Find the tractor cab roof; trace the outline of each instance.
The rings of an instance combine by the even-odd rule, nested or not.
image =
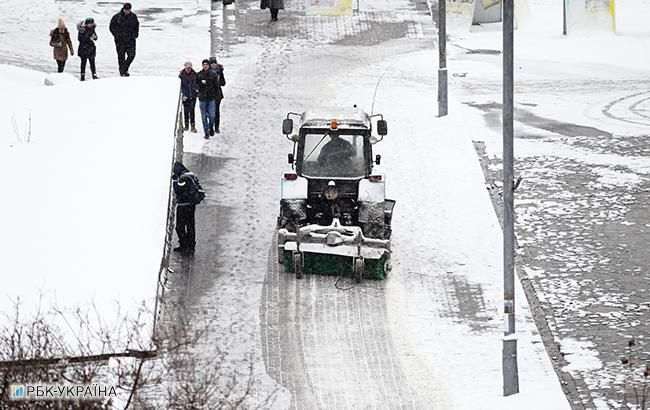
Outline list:
[[[339,128],[358,128],[363,127],[367,129],[371,129],[371,123],[370,116],[362,110],[356,107],[351,108],[331,107],[319,107],[303,112],[300,118],[300,127],[329,128],[332,120],[336,120]]]

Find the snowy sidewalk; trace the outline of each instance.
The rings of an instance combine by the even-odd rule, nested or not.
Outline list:
[[[255,2],[241,3],[236,36],[224,61],[230,74],[222,112],[222,133],[207,143],[192,134],[185,140],[189,167],[198,170],[207,191],[212,193],[199,216],[203,242],[192,263],[180,263],[171,293],[206,312],[220,324],[196,351],[208,361],[215,347],[230,352],[226,366],[239,367],[241,375],[249,358],[253,358],[255,386],[250,406],[273,396],[276,408],[361,408],[568,408],[566,401],[526,306],[523,291],[517,289],[521,395],[502,398],[501,371],[502,303],[501,234],[472,144],[476,130],[466,124],[478,124],[475,118],[464,117],[462,107],[452,103],[449,118],[435,118],[435,53],[430,21],[405,0],[395,9],[376,9],[355,17],[307,17],[289,7],[275,24],[268,24],[268,12],[257,9]],[[389,197],[398,200],[394,219],[393,270],[385,282],[367,281],[344,292],[335,287],[336,278],[311,275],[299,281],[277,269],[273,243],[280,174],[291,146],[277,131],[287,111],[299,111],[317,105],[353,105],[383,113],[389,124],[389,134],[374,150],[382,156]]]

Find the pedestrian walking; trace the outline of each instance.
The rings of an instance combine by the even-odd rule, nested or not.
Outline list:
[[[198,93],[197,84],[197,74],[194,70],[190,61],[184,62],[184,68],[180,72],[179,77],[181,81],[181,91],[183,104],[184,124],[184,130],[187,131],[191,128],[192,134],[197,132],[195,125],[195,106]]]
[[[179,242],[179,246],[172,249],[177,252],[188,253],[194,253],[196,241],[195,236],[195,208],[205,197],[205,193],[200,184],[198,177],[187,169],[182,163],[177,161],[173,164],[172,175],[173,190],[176,198],[176,231]]]
[[[199,105],[204,133],[204,138],[207,139],[214,134],[214,123],[216,112],[216,105],[215,101],[216,93],[216,85],[217,77],[210,70],[210,66],[208,58],[202,61],[202,70],[197,73],[197,82]]]
[[[284,8],[284,0],[261,0],[260,7],[262,9],[270,8],[271,20],[274,21],[278,21],[278,11]]]
[[[116,14],[112,18],[110,22],[109,29],[113,36],[115,41],[119,70],[120,76],[129,77],[129,68],[135,57],[136,53],[136,40],[139,34],[139,22],[136,14],[132,12],[132,5],[129,3],[124,3],[122,9]]]
[[[50,46],[53,47],[53,57],[57,63],[58,73],[62,73],[64,70],[65,64],[68,57],[68,49],[71,55],[74,55],[74,50],[70,34],[62,19],[58,19],[58,23],[56,28],[50,31]]]
[[[215,133],[220,133],[220,108],[221,102],[224,97],[222,89],[226,84],[224,73],[224,69],[223,65],[219,64],[215,56],[209,58],[210,67],[210,71],[216,76],[215,85],[215,118],[213,128]]]
[[[81,58],[80,77],[81,82],[85,80],[86,63],[89,62],[93,80],[94,79],[98,79],[96,72],[95,60],[96,54],[96,47],[95,43],[98,38],[95,30],[96,26],[92,17],[87,17],[84,22],[80,22],[77,26],[78,32],[78,37],[79,45],[77,55]]]

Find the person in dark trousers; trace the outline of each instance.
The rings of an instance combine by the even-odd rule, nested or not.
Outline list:
[[[68,57],[68,50],[70,51],[70,55],[74,55],[74,50],[70,34],[63,20],[59,18],[57,27],[50,32],[50,44],[53,48],[53,56],[57,63],[58,72],[61,73],[64,71],[65,64]]]
[[[184,69],[180,71],[179,77],[181,81],[181,89],[183,105],[184,123],[184,130],[187,131],[191,128],[192,134],[197,132],[195,125],[195,106],[198,93],[197,84],[197,74],[192,67],[192,63],[188,61],[184,63]]]
[[[216,106],[215,102],[217,77],[210,70],[210,66],[208,58],[202,61],[202,70],[197,73],[197,82],[199,105],[204,133],[204,138],[209,139],[214,133],[214,123],[216,110]]]
[[[135,57],[136,53],[136,40],[139,34],[139,22],[136,14],[131,11],[132,7],[130,3],[124,3],[122,9],[116,14],[112,18],[110,22],[109,29],[114,38],[116,47],[120,76],[129,77],[129,68]]]
[[[215,117],[214,124],[213,128],[215,133],[220,133],[220,106],[221,102],[224,97],[222,89],[226,84],[223,65],[218,64],[216,57],[209,57],[210,71],[216,76],[215,89]]]
[[[274,21],[278,21],[278,12],[280,9],[284,10],[284,0],[261,0],[260,8],[263,9],[270,8],[271,20]]]
[[[172,249],[177,252],[188,253],[194,252],[195,248],[195,204],[191,201],[190,194],[190,184],[193,183],[189,180],[193,175],[183,164],[177,161],[173,164],[172,175],[173,190],[176,198],[176,225],[175,229],[179,240],[179,246]]]
[[[96,32],[95,33],[96,25],[92,17],[87,17],[84,22],[77,25],[79,46],[77,55],[81,58],[80,77],[81,82],[85,80],[85,73],[87,60],[90,64],[90,67],[93,79],[98,79],[96,72],[95,60],[96,54],[96,47],[95,42],[98,38]]]

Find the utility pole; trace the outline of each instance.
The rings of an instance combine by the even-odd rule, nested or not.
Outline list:
[[[563,35],[567,35],[567,1],[569,0],[563,0]]]
[[[517,340],[515,334],[515,303],[514,280],[514,157],[513,149],[514,75],[514,43],[513,38],[514,0],[504,0],[503,7],[503,117],[503,198],[504,280],[504,314],[505,324],[502,355],[503,377],[503,386],[504,396],[508,396],[519,392],[517,357]]]
[[[446,116],[448,112],[448,94],[447,79],[446,56],[446,0],[438,0],[438,34],[439,56],[438,83],[438,117]]]

